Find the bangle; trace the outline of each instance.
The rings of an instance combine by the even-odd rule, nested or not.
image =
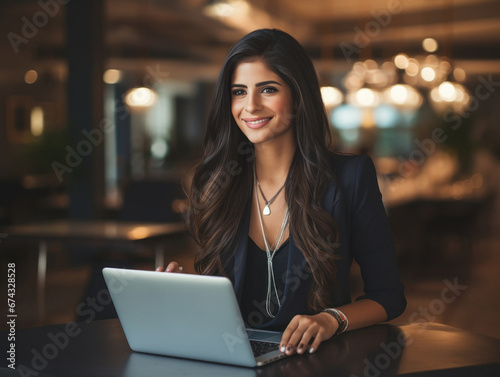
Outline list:
[[[336,319],[339,324],[339,326],[334,335],[338,335],[342,333],[347,330],[348,324],[348,320],[344,313],[337,309],[331,308],[327,308],[322,311],[331,315]]]

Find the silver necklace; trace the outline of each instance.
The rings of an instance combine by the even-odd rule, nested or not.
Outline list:
[[[268,275],[267,280],[268,284],[267,288],[266,301],[266,312],[271,318],[275,318],[271,310],[271,305],[272,289],[274,288],[275,293],[278,305],[278,311],[281,306],[281,304],[276,286],[274,274],[273,263],[273,258],[281,243],[281,241],[288,223],[289,213],[289,209],[287,207],[280,231],[274,250],[271,252],[269,245],[267,241],[264,229],[260,206],[258,197],[257,190],[255,190],[255,198],[256,198],[258,214],[262,233],[266,250]],[[257,183],[256,177],[255,168],[254,165],[254,178]]]
[[[257,185],[257,186],[264,200],[265,204],[266,204],[262,213],[267,216],[271,214],[270,205],[271,205],[282,190],[284,188],[285,184],[282,185],[276,194],[272,196],[270,200],[267,200],[262,190],[259,182],[258,179],[255,173],[255,177]],[[255,165],[254,167],[254,173],[255,171]]]

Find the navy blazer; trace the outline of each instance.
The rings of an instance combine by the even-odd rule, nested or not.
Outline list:
[[[341,257],[336,263],[336,289],[332,294],[334,308],[351,302],[349,278],[353,257],[359,265],[364,285],[364,294],[356,299],[371,299],[382,305],[386,311],[389,320],[399,316],[406,307],[404,288],[400,281],[393,241],[378,185],[376,173],[372,160],[367,156],[349,156],[332,154],[330,160],[335,182],[330,183],[323,201],[323,208],[332,215],[337,225],[339,236],[336,253]],[[288,266],[281,306],[274,318],[259,328],[266,329],[283,330],[296,314],[314,314],[308,307],[308,295],[312,281],[311,268],[306,262],[303,255],[293,242],[293,234],[290,234]],[[245,276],[251,199],[240,224],[233,252],[225,262],[225,272],[233,283],[236,295],[240,306]]]

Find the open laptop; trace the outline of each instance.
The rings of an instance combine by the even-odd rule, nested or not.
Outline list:
[[[103,274],[129,345],[133,351],[230,364],[249,367],[260,366],[279,359],[286,356],[278,350],[282,333],[278,332],[246,329],[240,311],[230,279],[220,277],[111,268],[103,268]]]

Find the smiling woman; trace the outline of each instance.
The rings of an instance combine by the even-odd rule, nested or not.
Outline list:
[[[280,348],[285,354],[314,352],[322,341],[342,332],[373,324],[396,317],[402,313],[406,304],[396,265],[394,249],[372,162],[367,156],[341,156],[330,152],[330,131],[314,67],[302,46],[291,36],[279,30],[262,29],[250,33],[237,43],[229,53],[218,79],[208,120],[204,142],[205,154],[195,171],[189,196],[188,222],[192,234],[200,249],[195,258],[195,269],[200,274],[228,276],[232,281],[243,317],[249,327],[283,331]],[[349,274],[353,258],[359,263],[364,280],[365,294],[351,302]],[[170,272],[178,272],[178,263],[172,262],[167,267]],[[227,166],[232,166],[234,174],[227,174]]]

